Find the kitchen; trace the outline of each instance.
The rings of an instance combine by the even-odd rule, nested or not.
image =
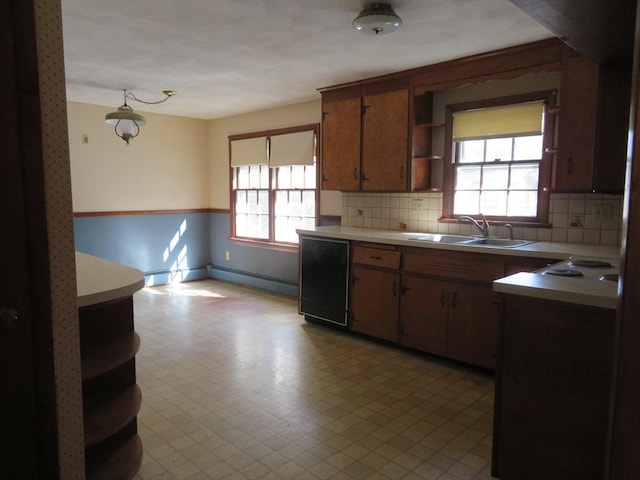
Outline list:
[[[241,259],[247,257],[241,249],[240,254],[236,254],[237,250],[233,250],[233,246],[223,241],[222,245],[225,245],[222,249],[212,252],[213,260],[217,263],[224,265],[224,251],[231,251],[231,259],[235,260],[238,256]],[[214,212],[212,215],[213,219],[213,223],[219,222],[220,225],[228,225],[228,218],[225,218],[225,212]],[[175,233],[180,231],[181,222],[178,222],[173,231],[168,232],[166,240],[165,249],[167,244],[169,244]],[[219,189],[215,188],[224,185],[225,180],[221,178],[211,180],[213,189],[217,191],[223,191],[226,189]],[[219,135],[223,140],[226,136],[226,133],[217,131],[215,124],[211,128],[211,135]],[[188,186],[177,186],[176,191],[177,195],[182,195],[188,188]],[[317,105],[308,105],[309,110],[317,111]],[[121,162],[116,165],[119,169],[125,167],[125,162]],[[110,211],[117,209],[113,208],[113,204],[107,205],[106,210]],[[251,259],[259,262],[260,260],[256,258],[256,253],[252,254],[248,255],[254,258]],[[93,138],[94,138],[92,133],[89,137],[90,141],[89,145],[92,145]],[[296,122],[300,121],[300,116],[294,114]],[[165,207],[164,205],[153,206],[157,209]],[[124,178],[127,179],[135,175],[126,176],[125,174]],[[226,158],[226,155],[221,155],[220,158]],[[313,121],[317,121],[317,116],[312,120]],[[203,186],[198,183],[199,188]],[[216,218],[219,216],[223,217],[220,219]],[[72,104],[70,108],[75,108]],[[187,220],[191,220],[190,216]],[[630,244],[629,248],[633,248]],[[306,105],[303,105],[303,110]],[[72,137],[77,139],[77,136]],[[196,221],[196,225],[198,225],[197,220]],[[190,227],[191,222],[189,222]],[[230,246],[227,248],[224,247]],[[313,114],[317,115],[317,113]]]

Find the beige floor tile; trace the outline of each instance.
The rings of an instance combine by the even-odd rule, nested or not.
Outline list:
[[[143,392],[143,405],[138,418],[139,433],[145,446],[143,464],[135,479],[226,480],[262,479],[287,480],[429,480],[489,480],[493,402],[493,376],[435,357],[406,350],[304,321],[297,313],[297,300],[212,280],[143,289],[135,295],[135,325],[143,343],[136,359],[138,382]]]

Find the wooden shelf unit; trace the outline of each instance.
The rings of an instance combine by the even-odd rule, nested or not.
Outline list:
[[[140,338],[133,328],[133,298],[130,296],[122,299],[79,308],[81,349],[86,478],[90,480],[131,479],[139,469],[142,461],[142,443],[137,434],[137,415],[140,409],[142,396],[140,388],[136,383],[135,358],[140,346]]]
[[[411,158],[411,191],[438,191],[442,190],[433,188],[431,179],[432,171],[432,163],[435,161],[442,161],[443,157],[439,155],[433,155],[433,128],[444,128],[444,123],[432,122],[433,110],[433,92],[427,92],[413,97],[413,124]]]

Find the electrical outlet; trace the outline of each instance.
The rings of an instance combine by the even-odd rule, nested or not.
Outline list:
[[[571,218],[571,220],[570,225],[573,227],[583,227],[584,225],[582,215],[573,215]]]
[[[231,252],[227,251],[225,253],[225,259],[226,261],[230,261],[230,253]]]
[[[613,205],[610,203],[599,203],[594,205],[594,213],[595,217],[599,220],[611,220],[613,213]]]
[[[422,198],[412,198],[411,201],[411,210],[416,211],[423,211],[427,210],[426,199]]]

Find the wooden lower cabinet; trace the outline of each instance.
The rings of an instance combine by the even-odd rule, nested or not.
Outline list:
[[[448,283],[440,280],[427,278],[409,274],[405,274],[402,278],[400,310],[400,326],[399,343],[405,346],[423,351],[445,356],[447,344],[448,288]]]
[[[480,286],[457,283],[451,283],[449,291],[449,307],[446,356],[456,360],[494,370],[496,366],[498,323],[495,295],[490,286]]]
[[[396,272],[356,266],[352,269],[351,296],[351,327],[353,331],[390,341],[398,341],[398,306],[400,275]]]
[[[402,275],[400,311],[400,328],[399,343],[405,346],[489,369],[495,369],[497,335],[497,318],[493,293],[491,287],[471,285],[455,282],[420,277],[413,275]]]
[[[500,334],[494,420],[492,475],[503,480],[575,479],[598,480],[605,478],[606,439],[613,366],[615,310],[600,309],[515,296],[504,295],[500,325]]]
[[[350,315],[349,327],[352,331],[399,344],[403,346],[492,370],[496,367],[500,297],[492,292],[492,281],[514,272],[542,268],[555,260],[539,258],[494,256],[488,254],[391,246],[364,242],[353,242],[351,252],[351,277],[349,289]]]

